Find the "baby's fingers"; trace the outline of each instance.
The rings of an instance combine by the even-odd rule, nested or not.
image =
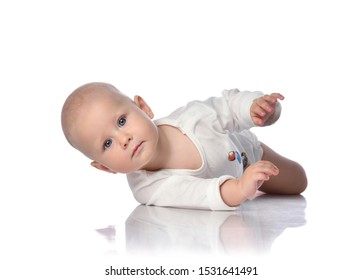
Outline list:
[[[271,104],[272,104],[276,103],[278,99],[280,100],[284,100],[284,96],[279,93],[271,93],[273,94],[263,96],[264,99]]]
[[[263,119],[257,116],[252,116],[252,120],[255,125],[259,126],[263,126],[265,122],[264,121]]]
[[[255,171],[258,173],[262,173],[268,176],[274,175],[274,176],[279,174],[279,170],[274,164],[269,161],[258,161],[258,162],[254,164]]]
[[[267,113],[271,113],[273,110],[272,103],[273,105],[276,101],[277,100],[273,101],[274,99],[267,95],[265,96],[263,96],[263,97],[256,100],[256,110],[258,110],[260,116],[264,116]]]

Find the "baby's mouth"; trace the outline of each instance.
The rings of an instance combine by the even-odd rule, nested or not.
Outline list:
[[[137,145],[135,146],[132,152],[132,158],[135,156],[140,149],[142,145],[144,142],[143,141],[141,142]]]

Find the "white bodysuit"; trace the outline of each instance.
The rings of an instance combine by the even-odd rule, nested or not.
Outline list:
[[[260,160],[263,152],[257,137],[248,129],[254,126],[250,113],[250,107],[254,99],[264,95],[260,92],[241,92],[236,89],[223,91],[222,97],[212,97],[204,101],[194,101],[189,103],[184,107],[178,109],[166,117],[155,121],[156,125],[169,125],[177,128],[188,137],[195,144],[202,158],[202,166],[198,169],[164,169],[157,171],[149,171],[141,170],[126,175],[135,199],[142,204],[186,208],[220,210],[231,210],[235,207],[230,207],[223,202],[220,192],[220,185],[225,181],[231,178],[239,178],[243,173],[243,159],[238,156],[244,152],[247,156],[249,164]],[[229,159],[229,152],[234,152],[235,161]],[[278,110],[277,114],[280,114],[280,106]]]

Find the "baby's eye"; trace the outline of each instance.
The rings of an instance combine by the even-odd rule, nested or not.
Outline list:
[[[104,149],[106,149],[110,148],[112,144],[112,140],[111,139],[107,139],[104,143],[103,145]]]
[[[125,117],[121,117],[120,119],[119,117],[118,124],[120,127],[121,127],[125,125],[126,123],[126,118]]]

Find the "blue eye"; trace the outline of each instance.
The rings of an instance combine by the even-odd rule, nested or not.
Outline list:
[[[126,123],[126,118],[125,117],[121,117],[120,119],[119,117],[118,124],[120,127],[121,127],[125,125]]]
[[[104,142],[103,146],[105,150],[106,149],[110,148],[112,144],[112,140],[108,139]]]

